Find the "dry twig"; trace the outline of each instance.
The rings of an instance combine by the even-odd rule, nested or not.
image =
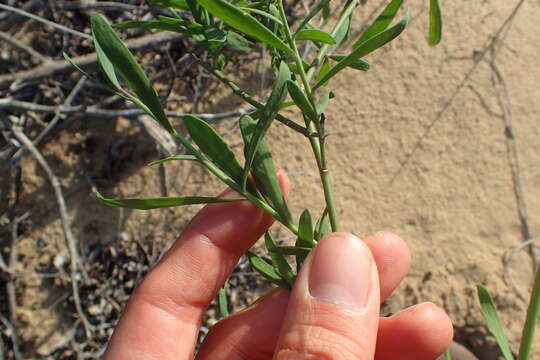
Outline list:
[[[92,327],[87,318],[82,307],[79,292],[79,275],[82,267],[75,240],[70,227],[67,213],[67,209],[60,182],[42,155],[32,142],[16,124],[10,124],[8,119],[4,119],[8,127],[19,142],[30,152],[46,173],[53,188],[59,211],[62,228],[70,254],[71,266],[71,277],[72,291],[77,312],[84,326],[87,337],[91,337]]]
[[[15,81],[19,82],[38,79],[55,74],[66,72],[70,72],[75,69],[63,59],[61,60],[53,60],[29,70],[21,71],[11,74],[0,75],[0,88],[4,87]],[[181,39],[185,35],[174,33],[165,32],[156,34],[149,35],[126,41],[126,46],[132,50],[139,50],[150,45],[171,41],[175,41]],[[84,55],[73,58],[73,62],[80,67],[85,68],[97,65],[97,57],[95,53]]]

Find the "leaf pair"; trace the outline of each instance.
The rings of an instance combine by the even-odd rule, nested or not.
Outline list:
[[[132,54],[102,15],[95,13],[91,16],[92,33],[99,63],[106,76],[115,89],[125,94],[127,98],[136,104],[152,117],[165,129],[170,133],[174,135],[175,131],[167,117],[161,104],[158,96],[140,65],[136,61]],[[116,75],[117,71],[131,90],[134,92],[135,96],[128,94],[122,89]]]
[[[361,58],[380,48],[400,35],[407,25],[409,20],[409,13],[399,22],[391,28],[388,28],[403,3],[403,0],[392,0],[389,4],[378,17],[355,42],[352,47],[353,51],[348,55],[329,55],[332,59],[339,62],[329,69],[329,63],[323,63],[323,67],[316,80],[316,84],[313,89],[314,90],[322,86],[325,86],[330,79],[346,67],[351,67],[361,70],[368,70],[370,65]],[[350,18],[343,22],[341,27],[337,29],[335,38],[338,44],[346,37],[348,30]],[[336,47],[332,47],[329,52],[333,51]]]

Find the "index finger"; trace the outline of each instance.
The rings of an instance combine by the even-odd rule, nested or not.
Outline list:
[[[104,359],[124,360],[153,359],[192,359],[201,321],[206,309],[236,265],[240,257],[257,241],[273,222],[272,218],[254,205],[245,200],[240,202],[212,204],[205,206],[197,215],[167,253],[146,277],[131,298],[110,342]],[[278,170],[278,176],[285,195],[289,192],[290,184],[285,174]],[[222,194],[222,197],[235,197],[231,189]]]

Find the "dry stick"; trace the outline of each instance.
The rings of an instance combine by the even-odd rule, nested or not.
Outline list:
[[[42,63],[45,63],[52,60],[41,54],[36,51],[31,47],[23,43],[16,39],[12,36],[4,32],[0,31],[0,40],[2,40],[6,42],[12,46],[17,48],[26,52],[38,60]]]
[[[87,116],[91,116],[108,118],[123,117],[133,117],[147,114],[142,110],[138,109],[116,110],[101,109],[93,106],[87,107],[83,105],[73,106],[52,106],[36,104],[29,102],[20,101],[9,98],[0,99],[0,109],[11,109],[38,112],[47,113],[52,113],[59,112],[65,114],[83,113]],[[248,107],[238,110],[214,114],[206,113],[196,114],[166,111],[166,116],[173,118],[184,118],[187,114],[199,117],[206,121],[214,121],[243,115],[254,111],[254,107]]]
[[[30,18],[60,30],[80,37],[88,39],[92,39],[92,36],[69,28],[59,24],[53,22],[31,13],[27,12],[26,11],[9,6],[8,5],[0,4],[0,9],[2,9],[16,13]]]
[[[48,135],[50,131],[56,127],[62,116],[62,113],[58,110],[57,110],[54,117],[48,124],[44,130],[33,140],[34,145],[38,145],[42,141],[44,137]],[[68,96],[64,102],[63,106],[69,106],[73,101],[78,94],[82,89],[87,79],[83,76],[77,83]],[[5,167],[6,168],[11,167],[18,163],[26,153],[26,148],[20,148],[12,157],[9,162]],[[0,168],[3,169],[4,167]]]
[[[15,80],[19,81],[34,80],[59,73],[70,72],[75,69],[63,59],[61,60],[54,60],[43,64],[35,68],[11,74],[0,75],[0,88],[5,87]],[[126,41],[126,46],[132,50],[138,50],[153,44],[157,44],[169,41],[179,40],[185,35],[176,33],[163,32],[157,34],[149,35]],[[97,57],[95,53],[85,55],[73,58],[73,62],[78,66],[83,68],[97,65]]]
[[[79,292],[79,286],[78,281],[79,269],[82,268],[75,241],[69,223],[66,204],[63,195],[60,182],[42,155],[32,142],[15,123],[11,128],[13,134],[22,145],[26,147],[43,169],[47,175],[52,185],[59,210],[62,228],[68,247],[70,253],[71,263],[71,277],[72,291],[76,309],[85,329],[86,335],[89,339],[91,336],[92,326],[89,322],[82,308]]]
[[[532,238],[527,240],[523,242],[519,245],[514,248],[505,263],[504,270],[504,274],[510,284],[520,299],[527,303],[527,299],[526,297],[517,286],[510,272],[510,268],[514,261],[516,256],[524,249],[530,246],[532,246],[536,243],[540,242],[540,237],[535,237],[537,238]]]
[[[11,336],[11,338],[13,345],[13,351],[15,359],[19,359],[21,358],[20,353],[18,349],[18,339],[16,339],[16,329],[12,323],[4,316],[0,313],[0,321],[8,330]],[[5,358],[1,357],[2,360]]]
[[[5,18],[0,22],[0,30],[5,31],[11,29],[21,21],[25,17],[19,14],[11,14]],[[21,8],[27,12],[33,12],[37,11],[43,7],[43,4],[41,0],[32,0],[25,3]]]

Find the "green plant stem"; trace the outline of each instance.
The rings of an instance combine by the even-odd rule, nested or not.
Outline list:
[[[224,84],[228,86],[233,92],[236,95],[240,97],[245,101],[259,110],[265,106],[256,100],[243,90],[235,83],[231,80],[224,74],[220,71],[213,68],[204,62],[200,61],[200,65],[204,67],[208,71]],[[279,114],[276,117],[276,119],[285,125],[297,132],[298,132],[307,137],[309,137],[310,131],[306,128],[283,116]]]
[[[339,220],[332,189],[330,174],[327,166],[324,145],[324,135],[321,131],[321,127],[318,122],[316,130],[319,135],[319,138],[310,137],[309,139],[318,167],[328,211],[332,231],[336,232],[340,230]],[[288,42],[294,53],[294,60],[299,71],[300,75],[306,95],[311,104],[315,109],[315,104],[309,82],[310,80],[304,70],[301,57],[289,27],[283,5],[283,0],[279,0],[279,10],[282,21],[284,25],[285,35]],[[314,125],[306,119],[306,126],[310,132],[316,131]]]
[[[335,37],[339,29],[351,14],[358,4],[358,0],[352,0],[346,4],[344,8],[338,21],[334,27],[331,33],[332,37]],[[319,50],[313,63],[316,66],[311,66],[307,74],[307,78],[309,82],[312,78],[316,69],[322,62],[327,53],[330,46],[329,44],[323,44]]]
[[[229,187],[245,197],[249,201],[257,206],[284,225],[296,235],[298,234],[298,228],[284,219],[281,219],[280,215],[272,208],[262,200],[248,192],[243,190],[241,186],[237,184],[228,176],[215,165],[204,157],[187,139],[175,132],[172,135],[178,143],[185,147],[189,152],[197,158],[197,160],[219,179]]]
[[[536,273],[533,288],[527,311],[526,320],[523,330],[519,351],[518,360],[527,360],[529,358],[534,340],[535,329],[540,311],[540,266],[536,271]]]

